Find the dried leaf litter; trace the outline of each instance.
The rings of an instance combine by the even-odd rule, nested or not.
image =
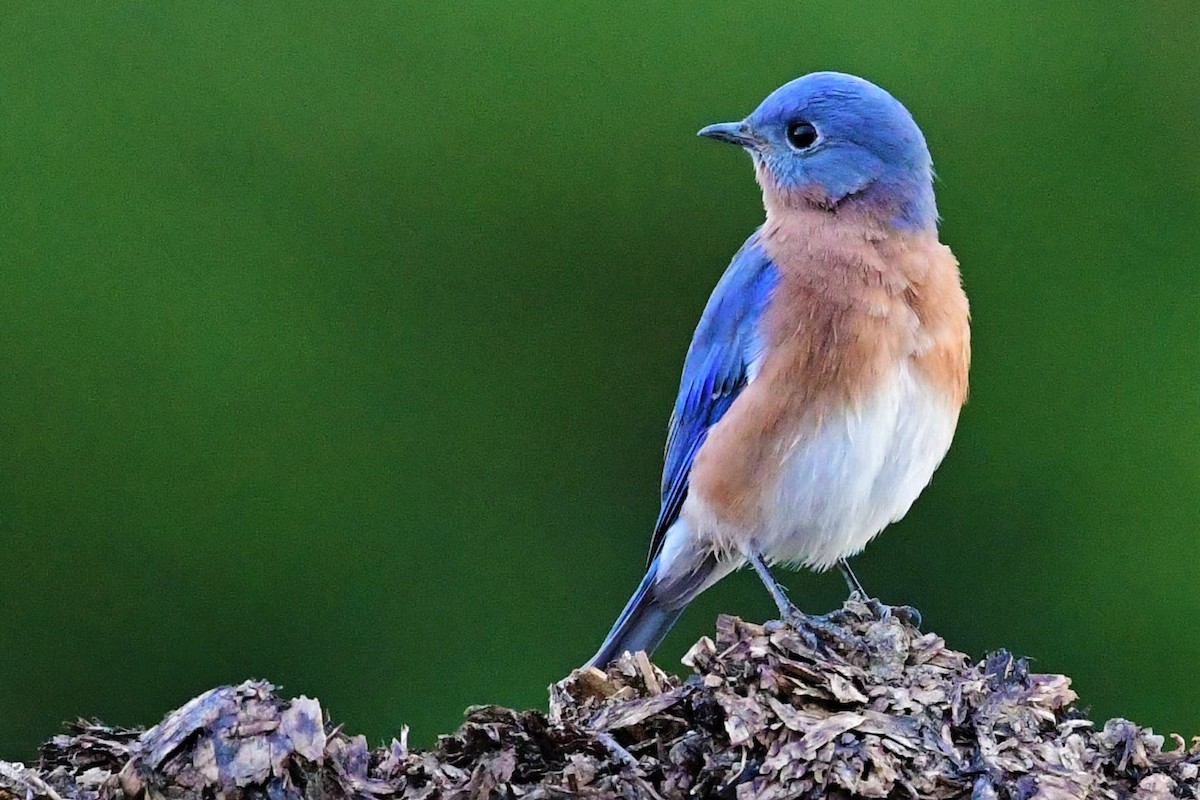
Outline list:
[[[409,798],[974,798],[978,800],[1058,800],[1062,798],[1200,798],[1200,741],[1165,740],[1124,719],[1094,725],[1074,705],[1076,698],[1065,676],[1030,673],[1025,662],[1001,651],[978,662],[947,648],[940,637],[914,629],[901,614],[879,621],[862,604],[848,603],[835,617],[848,634],[843,640],[815,642],[779,622],[761,626],[722,616],[714,639],[701,639],[683,659],[693,673],[681,681],[654,666],[643,654],[622,657],[606,671],[581,669],[551,688],[548,713],[473,706],[460,729],[426,752],[408,747],[405,734],[380,749],[328,722],[316,699],[281,699],[268,682],[256,681],[212,690],[194,699],[145,732],[80,721],[45,745],[34,768],[0,761],[0,800],[242,800],[319,800]]]

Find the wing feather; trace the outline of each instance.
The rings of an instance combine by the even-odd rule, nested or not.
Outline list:
[[[692,464],[710,429],[721,419],[753,376],[753,364],[761,356],[762,346],[759,323],[778,278],[776,268],[762,248],[757,230],[737,253],[711,295],[696,329],[685,362],[679,392],[670,422],[665,452],[661,490],[662,504],[655,526],[648,561],[653,561],[661,548],[666,533],[677,518],[687,494]]]

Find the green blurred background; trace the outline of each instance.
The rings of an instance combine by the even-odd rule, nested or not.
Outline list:
[[[925,129],[939,170],[943,236],[960,257],[974,312],[973,392],[950,457],[914,510],[857,560],[860,578],[883,599],[919,606],[929,626],[975,656],[1002,645],[1035,658],[1035,669],[1067,672],[1096,716],[1124,715],[1162,731],[1200,734],[1200,336],[1200,17],[1193,3],[1026,6],[984,4],[470,3],[8,3],[0,13],[0,648],[0,757],[25,758],[68,717],[146,724],[208,686],[259,675],[321,699],[334,718],[377,742],[409,722],[419,743],[453,728],[468,703],[542,706],[546,686],[591,654],[639,578],[653,517],[665,424],[691,329],[713,283],[762,212],[746,158],[693,136],[701,124],[741,117],[779,83],[815,68],[859,72],[898,94]],[[739,574],[697,601],[659,655],[669,667],[721,610],[762,620],[774,609],[752,575]],[[803,608],[829,610],[844,592],[837,575],[797,574],[788,581]]]

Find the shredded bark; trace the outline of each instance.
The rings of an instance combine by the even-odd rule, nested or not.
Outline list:
[[[976,663],[932,633],[921,633],[899,614],[879,621],[864,604],[849,603],[832,617],[847,632],[843,638],[815,640],[780,622],[760,626],[721,616],[715,638],[699,640],[683,660],[693,673],[682,680],[657,669],[643,654],[625,655],[605,671],[582,669],[550,688],[549,709],[518,712],[496,706],[471,707],[462,726],[427,752],[407,747],[407,733],[375,750],[329,721],[315,698],[282,699],[264,680],[213,689],[183,705],[150,730],[116,728],[81,719],[45,745],[34,768],[0,761],[0,800],[380,800],[430,798],[840,798],[970,798],[974,800],[1167,799],[1200,798],[1200,736],[1189,744],[1177,735],[1166,751],[1163,737],[1120,718],[1097,726],[1077,708],[1068,677],[1030,672],[1025,662],[1001,650]]]

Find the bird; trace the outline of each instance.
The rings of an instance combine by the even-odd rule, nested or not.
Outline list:
[[[742,121],[709,125],[697,135],[737,146],[750,153],[766,219],[741,246],[710,295],[687,351],[665,446],[661,499],[644,577],[588,666],[602,668],[626,651],[652,653],[692,599],[746,564],[755,569],[784,618],[818,631],[833,623],[800,613],[770,570],[774,565],[841,571],[853,598],[871,602],[879,615],[890,609],[868,596],[847,562],[883,529],[906,514],[948,452],[967,393],[970,356],[969,309],[956,258],[939,237],[932,159],[924,136],[906,107],[886,90],[861,77],[829,71],[806,74],[777,88]]]

